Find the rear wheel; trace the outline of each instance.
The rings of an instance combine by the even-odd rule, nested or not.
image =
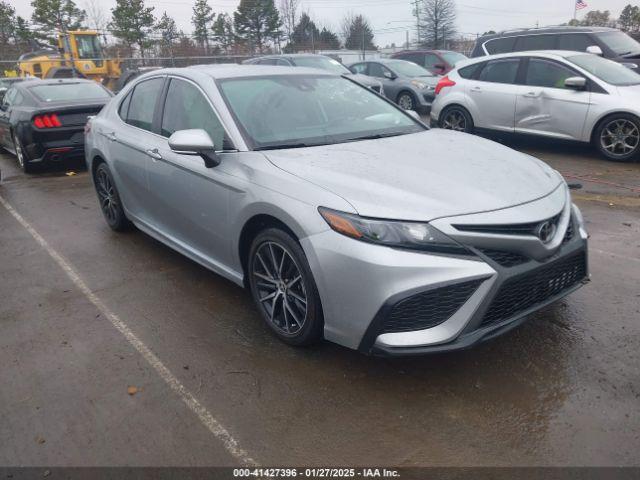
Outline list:
[[[249,256],[248,271],[250,288],[255,302],[264,320],[279,339],[288,344],[296,346],[310,345],[319,341],[323,333],[323,318],[319,294],[304,252],[296,240],[280,229],[270,228],[259,234],[252,243]]]
[[[634,160],[640,151],[640,119],[632,115],[620,113],[607,118],[597,127],[593,140],[596,147],[604,156],[611,160],[625,162]]]
[[[440,127],[444,129],[448,129],[461,132],[469,133],[473,133],[474,129],[473,119],[469,113],[465,108],[456,105],[445,108],[440,117]]]
[[[14,146],[15,153],[20,167],[24,173],[32,173],[34,170],[34,166],[28,162],[28,157],[27,159],[26,153],[23,148],[21,142],[14,132],[12,138]]]
[[[112,230],[120,232],[128,230],[132,227],[132,223],[128,220],[122,207],[122,204],[111,173],[106,163],[102,163],[97,167],[94,178],[96,190],[102,212],[107,223]]]

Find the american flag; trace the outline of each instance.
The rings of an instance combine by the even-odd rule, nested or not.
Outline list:
[[[585,8],[589,6],[588,5],[585,1],[581,0],[576,0],[576,10],[580,10]]]

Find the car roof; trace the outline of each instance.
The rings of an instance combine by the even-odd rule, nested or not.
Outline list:
[[[511,30],[481,36],[479,40],[484,41],[482,42],[492,39],[527,35],[546,34],[569,33],[590,33],[616,31],[618,29],[607,27],[583,26],[553,26],[555,27],[531,28],[527,28]]]
[[[305,67],[297,67],[247,64],[240,65],[236,64],[217,64],[213,65],[200,65],[183,68],[173,68],[157,70],[146,74],[139,78],[146,78],[151,76],[172,74],[189,76],[189,72],[197,71],[215,79],[239,78],[246,77],[272,75],[276,76],[289,75],[308,75],[341,76],[331,72]]]
[[[591,54],[584,52],[557,50],[539,50],[535,51],[525,51],[513,52],[483,56],[461,61],[455,65],[457,70],[466,66],[497,59],[518,57],[533,56],[549,58],[562,59],[573,56],[580,55],[591,55]]]
[[[434,53],[438,54],[447,53],[461,53],[452,50],[430,49],[415,49],[411,50],[404,50],[396,52],[392,55],[406,54],[411,53]]]

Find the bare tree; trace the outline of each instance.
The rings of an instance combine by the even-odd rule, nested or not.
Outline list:
[[[298,11],[300,0],[280,0],[279,8],[281,15],[282,22],[287,38],[290,42],[292,41],[291,37],[296,27],[298,20]]]
[[[86,15],[86,19],[90,27],[102,33],[106,30],[109,22],[109,18],[102,7],[101,0],[86,0],[83,2]]]
[[[424,45],[430,48],[446,48],[446,42],[452,40],[456,32],[456,9],[455,0],[421,0],[416,13],[418,14],[420,29],[420,35],[419,42]]]

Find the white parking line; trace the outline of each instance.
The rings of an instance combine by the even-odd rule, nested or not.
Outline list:
[[[45,241],[46,240],[3,198],[0,194],[0,202],[6,209],[30,234],[64,271],[74,284],[144,358],[172,390],[179,395],[182,400],[212,434],[222,442],[227,451],[244,465],[258,465],[238,443],[229,432],[195,397],[161,361],[131,330],[117,315],[108,308],[96,294],[95,295],[68,261]]]

